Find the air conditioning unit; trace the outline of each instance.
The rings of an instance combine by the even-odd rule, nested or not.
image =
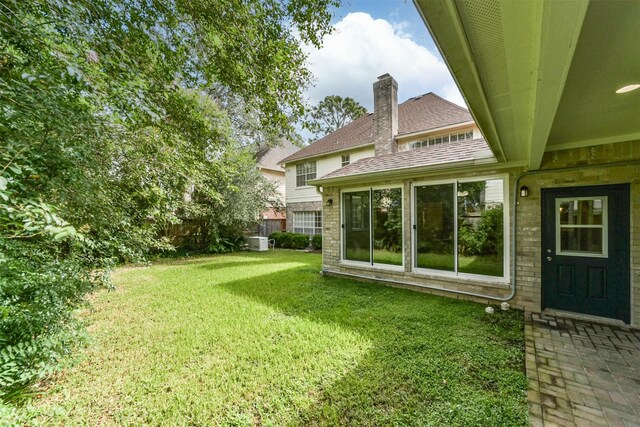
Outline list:
[[[268,249],[268,238],[266,237],[262,237],[257,236],[253,237],[249,237],[248,240],[248,246],[250,251],[267,251]]]

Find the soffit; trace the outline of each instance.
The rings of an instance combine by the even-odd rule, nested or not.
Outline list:
[[[565,148],[636,139],[640,139],[640,89],[624,94],[615,94],[617,88],[634,83],[640,83],[640,1],[613,1],[593,1],[589,4],[567,80],[549,137],[547,149]]]
[[[531,169],[537,169],[545,151],[563,147],[592,145],[594,141],[611,142],[640,132],[640,92],[630,93],[624,98],[614,93],[617,88],[639,79],[640,2],[623,0],[587,1],[435,0],[414,0],[486,139],[500,161],[527,161]]]

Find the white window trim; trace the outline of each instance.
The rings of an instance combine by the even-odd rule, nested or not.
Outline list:
[[[404,185],[400,183],[392,185],[383,185],[356,187],[340,191],[340,264],[345,266],[364,267],[372,269],[400,272],[404,272],[406,259],[404,251],[405,245],[405,226]],[[374,264],[372,259],[370,262],[350,260],[344,258],[345,252],[344,248],[345,230],[343,226],[346,223],[345,218],[345,212],[343,200],[343,194],[357,192],[378,190],[381,189],[393,189],[396,188],[401,188],[402,214],[402,265],[383,264],[381,263]],[[369,240],[371,245],[373,238],[372,216],[371,201],[370,199],[369,220],[370,229],[369,232]],[[370,247],[370,254],[373,252]]]
[[[296,233],[306,234],[310,236],[322,234],[323,224],[324,218],[323,220],[322,211],[312,210],[307,210],[303,211],[293,211],[293,232]],[[313,227],[308,227],[304,226],[304,220],[302,227],[296,225],[296,220],[302,216],[299,214],[306,214],[311,212],[313,215]],[[318,212],[320,214],[320,218],[321,226],[316,228],[315,223],[316,215]],[[296,229],[313,229],[314,233],[312,234],[308,234],[303,231],[296,231]],[[320,230],[319,234],[315,231]]]
[[[478,281],[505,284],[510,283],[510,236],[509,232],[510,214],[509,191],[510,183],[508,174],[499,174],[497,175],[484,175],[457,179],[417,181],[411,184],[411,235],[411,246],[412,264],[411,269],[413,273],[425,276],[434,277],[440,277],[452,279],[459,278],[474,281]],[[412,229],[416,222],[416,207],[415,188],[419,186],[426,186],[443,184],[460,183],[492,180],[503,179],[503,275],[502,277],[433,269],[422,268],[416,267],[417,259],[417,230]],[[454,268],[457,270],[458,257],[454,257]],[[454,217],[457,217],[457,202],[454,205]],[[454,227],[454,238],[457,242],[457,227]],[[454,192],[458,188],[454,186]]]
[[[307,188],[314,187],[307,184],[307,181],[312,180],[317,178],[317,161],[315,160],[309,160],[295,165],[295,171],[296,189]],[[302,167],[303,166],[307,164],[313,164],[315,170],[314,171],[314,177],[310,179],[308,176],[311,173],[298,174],[298,166]],[[305,183],[302,185],[298,185],[298,177],[305,175]]]
[[[556,255],[593,258],[608,258],[608,196],[590,196],[586,197],[573,197],[555,198],[555,221]],[[602,225],[591,225],[583,224],[565,225],[566,228],[595,228],[602,229],[603,251],[601,254],[589,252],[561,251],[561,230],[562,226],[560,222],[559,208],[562,202],[568,202],[584,200],[593,200],[595,199],[599,199],[603,200],[603,214]]]
[[[418,139],[408,142],[408,146],[410,150],[422,148],[431,146],[436,145],[448,144],[455,143],[463,141],[470,141],[474,139],[474,133],[473,128],[469,130],[461,130],[457,132],[439,133],[430,134]],[[429,144],[430,139],[443,138],[445,137],[449,139],[445,142],[442,141],[438,143]],[[462,134],[466,135],[464,139],[458,139],[458,136]],[[455,135],[456,137],[456,141],[451,142],[451,137]],[[471,133],[471,137],[467,139],[467,134]],[[418,147],[415,145],[419,143],[422,144]],[[426,145],[423,144],[426,142]]]

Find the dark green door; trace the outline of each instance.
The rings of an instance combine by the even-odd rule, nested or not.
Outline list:
[[[542,244],[542,269],[543,307],[623,320],[627,324],[630,320],[630,217],[629,186],[624,184],[542,190],[543,239]]]

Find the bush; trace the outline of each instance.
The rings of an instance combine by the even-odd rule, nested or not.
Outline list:
[[[303,249],[307,248],[309,245],[309,237],[305,234],[299,233],[279,232],[275,232],[269,235],[269,239],[273,239],[275,242],[275,246],[280,248]]]
[[[317,250],[322,249],[322,235],[318,234],[314,235],[313,235],[311,239],[311,244],[313,248]]]
[[[7,401],[18,399],[24,395],[26,386],[64,367],[60,364],[83,340],[83,327],[75,318],[74,311],[85,304],[84,296],[95,287],[98,282],[86,264],[87,255],[80,244],[72,241],[55,245],[44,239],[40,241],[0,240],[0,400]]]
[[[212,240],[208,247],[208,252],[216,254],[234,252],[240,251],[246,242],[245,236],[241,235],[233,235],[228,237],[221,237],[217,236],[211,239]]]

